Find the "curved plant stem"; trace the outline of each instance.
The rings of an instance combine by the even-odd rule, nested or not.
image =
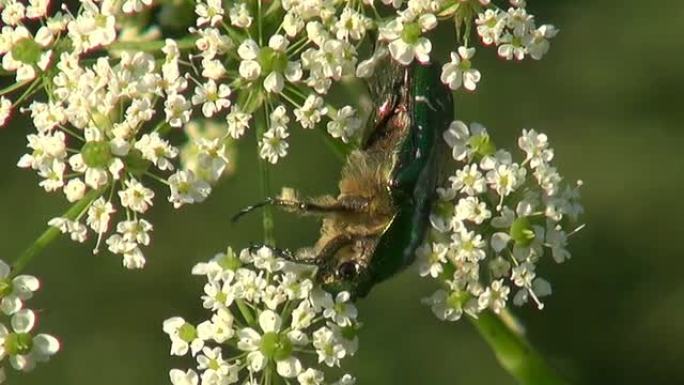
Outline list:
[[[17,259],[13,265],[12,272],[12,276],[18,275],[34,257],[44,250],[60,233],[59,229],[51,226],[49,226]],[[102,194],[103,190],[92,190],[85,195],[85,196],[70,207],[61,217],[73,220],[86,208],[90,205],[90,203]]]
[[[478,315],[477,319],[468,317],[478,331],[495,353],[497,359],[503,368],[517,380],[521,385],[568,385],[569,383],[563,379],[554,371],[537,351],[526,340],[520,327],[508,312],[503,312],[500,316],[487,311]]]

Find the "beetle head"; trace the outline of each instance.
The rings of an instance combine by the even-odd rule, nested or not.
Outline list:
[[[335,294],[344,291],[348,291],[353,298],[365,297],[375,283],[372,272],[370,268],[370,263],[375,247],[376,243],[375,239],[365,238],[356,241],[337,250],[333,256],[320,262],[317,274],[317,278],[325,290]]]

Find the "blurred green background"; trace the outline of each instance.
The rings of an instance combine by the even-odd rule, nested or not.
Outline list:
[[[573,259],[562,265],[546,264],[540,272],[553,283],[554,293],[541,313],[531,308],[516,309],[534,343],[573,384],[684,384],[684,292],[682,243],[684,144],[682,91],[684,87],[681,22],[684,10],[679,0],[652,3],[639,0],[611,1],[562,1],[530,1],[529,9],[543,22],[552,22],[562,29],[543,62],[505,63],[495,57],[493,50],[479,50],[475,63],[484,75],[476,93],[457,96],[459,118],[484,122],[500,146],[514,146],[514,136],[523,128],[534,128],[549,133],[562,174],[569,179],[583,179],[587,227],[572,240]],[[125,271],[119,258],[105,253],[93,257],[88,246],[75,245],[63,237],[32,263],[27,271],[40,277],[44,287],[30,305],[40,310],[40,330],[60,336],[64,348],[52,361],[27,376],[10,375],[10,384],[131,385],[168,384],[168,370],[184,362],[168,356],[169,342],[161,330],[162,320],[176,314],[197,322],[204,315],[199,298],[202,281],[189,275],[191,266],[230,245],[242,247],[261,238],[259,216],[253,216],[234,226],[227,220],[233,212],[259,198],[254,141],[246,140],[239,150],[236,175],[216,188],[208,202],[176,211],[158,203],[151,218],[155,226],[153,246],[147,250],[148,264],[143,271]],[[467,322],[441,323],[418,301],[432,292],[431,284],[409,271],[378,288],[358,305],[365,325],[360,334],[361,349],[349,364],[361,384],[511,384],[515,383],[497,364],[490,350]],[[38,187],[36,175],[14,167],[25,146],[24,135],[32,130],[26,121],[17,119],[0,133],[0,258],[11,261],[42,231],[48,219],[63,211],[66,202],[59,195],[48,196]],[[318,136],[309,132],[294,136],[291,154],[273,169],[273,186],[295,186],[308,195],[334,191],[339,165]],[[283,247],[309,244],[316,236],[317,222],[276,216],[277,236]]]

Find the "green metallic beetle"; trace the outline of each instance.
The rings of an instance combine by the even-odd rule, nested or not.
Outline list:
[[[265,204],[271,204],[301,215],[313,214],[323,216],[320,237],[312,248],[298,250],[294,255],[284,249],[278,252],[285,258],[318,265],[317,280],[330,292],[348,291],[355,297],[364,297],[374,285],[394,275],[413,262],[416,249],[420,244],[429,225],[429,215],[435,195],[435,188],[440,175],[441,157],[445,154],[442,134],[452,120],[453,110],[451,93],[439,80],[440,68],[435,64],[403,66],[387,63],[370,86],[375,103],[374,115],[361,146],[349,155],[342,170],[339,185],[340,195],[300,199],[292,189],[284,189],[281,195],[245,209],[238,216]]]

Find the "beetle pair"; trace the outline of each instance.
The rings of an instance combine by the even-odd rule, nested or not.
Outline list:
[[[436,64],[421,65],[415,63],[407,67],[392,64],[385,67],[370,86],[375,105],[372,118],[361,146],[349,155],[342,170],[339,185],[340,195],[300,199],[292,190],[287,189],[279,196],[243,210],[235,218],[267,203],[301,215],[313,214],[323,216],[320,237],[312,248],[299,250],[294,255],[284,250],[280,251],[281,256],[291,260],[318,265],[317,279],[325,289],[334,292],[346,290],[356,297],[364,297],[375,284],[394,275],[413,262],[415,251],[422,241],[427,228],[436,185],[440,174],[441,157],[444,152],[442,134],[452,120],[453,110],[451,93],[439,80],[439,68]]]

